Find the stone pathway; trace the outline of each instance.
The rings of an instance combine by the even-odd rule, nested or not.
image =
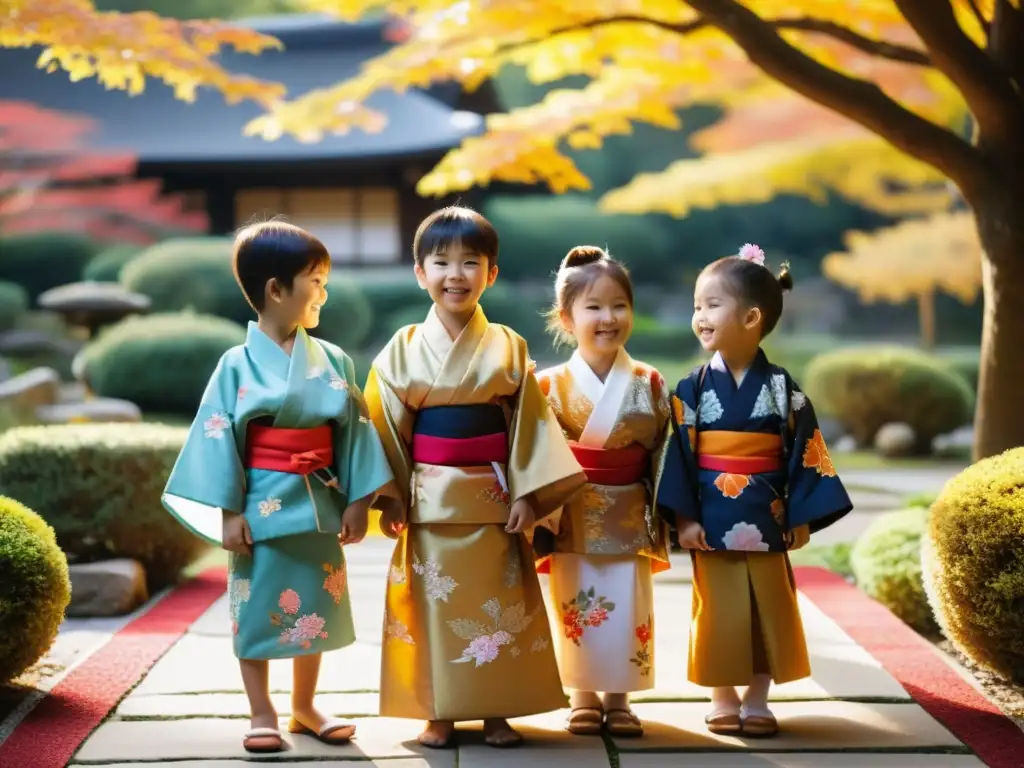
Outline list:
[[[292,749],[259,760],[311,766],[332,758],[397,768],[509,768],[539,761],[554,767],[649,768],[674,765],[809,768],[825,764],[841,768],[866,765],[939,768],[984,765],[964,745],[911,699],[901,685],[810,601],[800,596],[814,672],[813,678],[777,687],[773,698],[785,734],[769,742],[711,736],[702,725],[708,707],[706,691],[686,682],[685,669],[690,597],[686,559],[657,579],[656,689],[637,696],[636,712],[646,721],[647,735],[639,740],[572,737],[563,730],[565,711],[517,720],[529,742],[520,750],[500,751],[483,746],[477,723],[468,727],[457,751],[429,751],[414,742],[420,723],[376,717],[381,623],[386,566],[392,543],[374,538],[348,551],[358,644],[325,657],[321,681],[321,707],[332,714],[357,719],[358,738],[346,748],[327,747],[307,736],[287,736]],[[230,768],[254,759],[241,748],[241,736],[247,728],[247,708],[229,638],[226,598],[222,598],[203,615],[81,747],[71,764],[135,765],[158,760],[182,768]],[[290,664],[279,662],[271,665],[271,683],[280,715],[287,717]]]

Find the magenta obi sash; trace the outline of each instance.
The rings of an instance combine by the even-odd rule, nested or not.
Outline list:
[[[618,449],[604,449],[585,447],[570,441],[570,447],[575,457],[585,472],[590,483],[611,486],[623,486],[641,482],[644,478],[647,468],[648,451],[642,445],[635,443],[627,447]]]
[[[413,462],[442,466],[476,466],[494,463],[507,464],[509,456],[508,435],[503,409],[499,405],[483,404],[440,406],[422,409],[418,412],[413,429],[411,455]]]

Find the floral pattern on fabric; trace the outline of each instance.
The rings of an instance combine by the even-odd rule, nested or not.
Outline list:
[[[835,477],[837,473],[830,457],[820,429],[815,429],[811,438],[807,440],[806,446],[803,456],[803,467],[815,469],[819,475],[826,477]]]
[[[204,421],[204,433],[205,437],[213,439],[223,439],[224,431],[230,428],[230,422],[226,415],[221,413],[215,413]]]
[[[494,483],[488,488],[480,492],[479,497],[485,501],[506,506],[511,506],[510,494],[502,487],[499,481],[495,479]]]
[[[251,588],[251,583],[249,579],[232,579],[230,583],[229,600],[229,611],[232,629],[232,634],[237,635],[239,630],[239,620],[242,604],[248,602],[250,598]]]
[[[347,586],[347,571],[343,563],[342,567],[336,568],[328,563],[323,563],[323,570],[328,574],[324,580],[323,585],[324,590],[328,592],[336,604],[340,604],[346,592]]]
[[[750,415],[751,419],[763,418],[775,413],[775,403],[767,385],[763,385],[759,393],[756,401]]]
[[[713,390],[708,390],[701,393],[699,408],[700,424],[710,424],[720,419],[724,413],[724,409],[715,391]]]
[[[459,658],[453,659],[451,663],[465,663],[474,662],[475,667],[480,667],[497,659],[501,648],[512,644],[516,636],[527,628],[539,612],[539,608],[531,614],[527,615],[524,601],[520,601],[506,609],[502,608],[500,601],[496,598],[492,598],[483,604],[482,609],[492,620],[489,626],[483,622],[470,619],[457,619],[447,621],[448,625],[457,636],[470,642]]]
[[[635,632],[636,637],[640,646],[634,656],[629,659],[630,663],[636,665],[639,669],[640,675],[645,677],[649,676],[652,670],[652,655],[650,651],[650,644],[652,640],[652,619],[649,615],[647,622],[636,627]]]
[[[389,573],[388,580],[390,584],[402,584],[406,583],[406,576],[405,571],[397,566],[391,566]]]
[[[415,555],[412,568],[415,573],[423,578],[425,583],[427,596],[431,599],[447,602],[450,595],[459,584],[452,577],[440,575],[440,566],[435,560],[429,559],[424,563]]]
[[[396,619],[389,619],[386,626],[386,634],[389,639],[393,639],[411,645],[415,645],[415,642],[410,633],[407,626],[402,622]]]
[[[794,391],[791,398],[791,406],[793,411],[798,411],[804,407],[807,404],[808,400],[804,392]]]
[[[327,621],[315,613],[298,615],[301,608],[301,600],[298,594],[293,590],[287,589],[280,594],[278,605],[284,613],[271,612],[270,617],[271,622],[274,626],[283,627],[279,640],[280,644],[293,644],[303,649],[308,649],[312,647],[312,641],[319,639],[327,639],[328,635],[324,630]]]
[[[787,388],[785,375],[781,374],[772,374],[770,377],[770,385],[773,403],[773,413],[784,418],[788,416]]]
[[[784,527],[785,513],[785,504],[783,500],[777,497],[770,505],[770,511],[773,518],[777,524]]]
[[[673,417],[678,426],[694,426],[696,422],[696,412],[686,403],[673,393],[670,399]]]
[[[270,497],[265,500],[260,502],[258,506],[260,516],[265,518],[282,509],[282,504],[281,499]]]
[[[562,604],[562,619],[565,637],[570,640],[577,646],[581,645],[580,640],[584,634],[585,628],[595,628],[600,626],[608,619],[609,615],[615,608],[615,604],[603,596],[597,595],[594,586],[586,590],[582,590],[570,601]]]
[[[762,532],[756,525],[740,522],[733,526],[723,537],[723,542],[727,550],[736,551],[768,551],[770,547],[768,543],[764,541]]]
[[[332,372],[329,381],[329,386],[334,390],[338,391],[347,390],[349,387],[348,381],[336,373]]]
[[[726,498],[733,499],[739,498],[742,493],[749,485],[751,481],[750,477],[746,475],[727,473],[722,473],[715,479],[714,484]]]

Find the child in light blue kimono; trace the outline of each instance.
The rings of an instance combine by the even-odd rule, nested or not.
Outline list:
[[[350,645],[355,639],[342,544],[357,544],[366,534],[368,510],[378,491],[392,480],[390,468],[355,381],[352,361],[339,347],[308,336],[305,329],[317,327],[330,269],[330,256],[323,244],[309,233],[279,221],[246,227],[236,238],[232,263],[238,283],[259,317],[249,324],[245,344],[226,351],[211,377],[186,442],[168,480],[162,501],[174,516],[197,535],[230,551],[229,600],[233,640],[253,718],[242,744],[250,752],[277,752],[284,746],[269,693],[268,659],[293,658],[294,671],[290,733],[307,733],[329,744],[347,743],[355,733],[355,726],[324,717],[313,705],[321,653]]]

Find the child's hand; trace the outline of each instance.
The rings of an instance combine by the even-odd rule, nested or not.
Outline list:
[[[243,515],[223,509],[222,547],[226,550],[238,554],[251,556],[253,540],[248,523]]]
[[[341,544],[346,545],[357,544],[365,538],[368,526],[368,507],[366,501],[360,500],[348,506],[342,516],[341,531],[338,537]]]
[[[506,532],[514,534],[523,532],[534,524],[536,517],[535,511],[529,498],[524,497],[514,502],[511,509],[508,523],[505,528]]]
[[[710,551],[712,548],[707,544],[703,527],[697,521],[679,519],[677,523],[678,537],[679,543],[681,547],[686,549]]]
[[[406,527],[406,516],[401,504],[398,500],[390,497],[378,497],[376,505],[381,512],[379,526],[386,537],[396,539]]]
[[[809,543],[810,537],[809,526],[805,524],[785,533],[784,538],[788,550],[796,550],[805,546]]]

